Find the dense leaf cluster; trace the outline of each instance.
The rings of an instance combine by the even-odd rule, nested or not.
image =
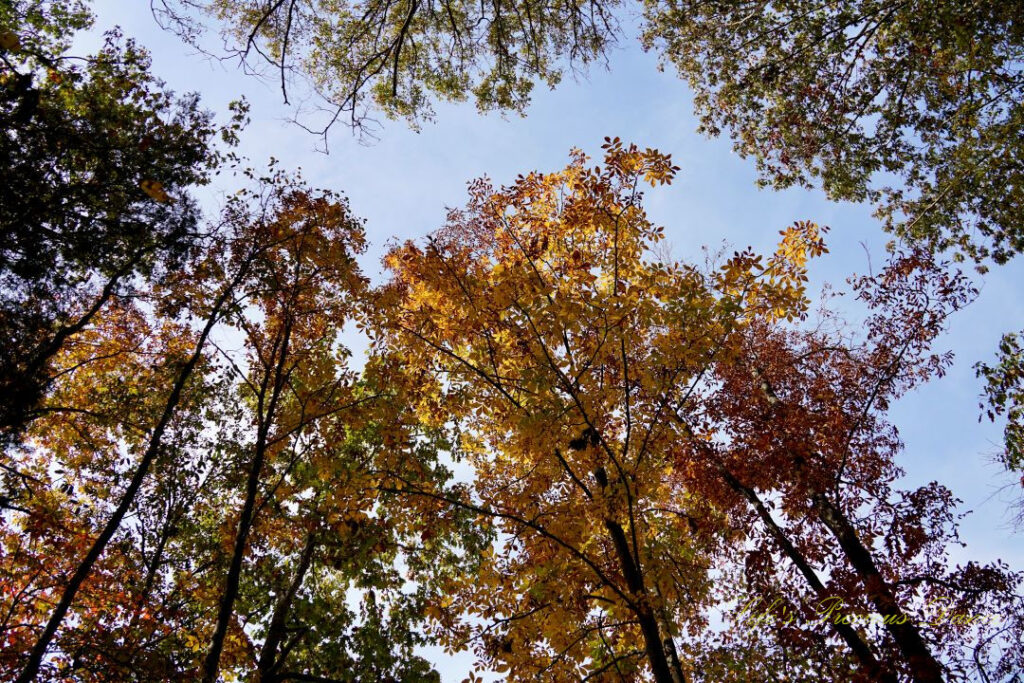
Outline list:
[[[883,224],[907,240],[981,260],[1003,263],[1024,248],[1024,48],[1024,23],[1014,2],[920,2],[904,0],[859,0],[855,2],[708,2],[701,0],[649,0],[645,43],[656,47],[692,86],[703,131],[715,135],[728,130],[739,153],[756,159],[764,183],[778,187],[819,182],[832,199],[876,202]]]
[[[204,182],[217,156],[210,146],[214,131],[208,114],[198,108],[195,97],[176,98],[148,73],[148,57],[133,44],[112,33],[102,51],[82,61],[65,54],[70,36],[90,22],[81,4],[24,1],[4,4],[0,11],[0,26],[17,40],[2,51],[0,70],[0,181],[9,199],[0,204],[0,330],[0,427],[17,430],[50,382],[49,362],[66,337],[84,326],[114,296],[130,293],[139,276],[160,278],[160,270],[173,269],[197,239],[197,214],[193,203],[181,190]],[[144,189],[160,188],[162,201],[154,201]]]

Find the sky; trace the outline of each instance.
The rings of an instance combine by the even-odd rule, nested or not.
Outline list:
[[[480,115],[472,103],[436,104],[436,120],[415,133],[402,121],[384,121],[375,143],[365,144],[340,125],[329,134],[329,155],[316,150],[320,140],[288,122],[292,110],[283,104],[277,81],[264,82],[242,73],[237,64],[208,58],[158,27],[145,1],[102,0],[96,4],[97,32],[117,25],[153,53],[153,72],[179,92],[199,92],[205,105],[226,121],[227,103],[244,95],[251,104],[251,123],[241,137],[241,152],[258,165],[273,155],[286,170],[301,167],[309,184],[346,194],[354,213],[364,219],[371,248],[361,264],[368,276],[380,277],[380,256],[391,241],[422,237],[443,224],[447,208],[465,204],[467,181],[487,174],[496,184],[510,184],[519,173],[559,170],[567,163],[570,149],[579,148],[597,159],[605,135],[669,153],[681,170],[674,184],[647,191],[645,205],[655,223],[663,225],[675,258],[702,259],[701,248],[728,245],[770,253],[782,229],[800,219],[829,226],[828,254],[811,264],[811,297],[825,281],[840,287],[853,273],[863,273],[884,263],[887,236],[867,206],[829,202],[819,190],[757,190],[754,163],[733,154],[729,139],[708,139],[697,134],[690,91],[669,67],[659,72],[657,56],[643,52],[633,33],[609,57],[610,70],[598,64],[584,79],[567,76],[553,92],[539,86],[525,115]],[[961,521],[961,536],[967,548],[952,548],[953,561],[1005,559],[1013,569],[1024,569],[1024,531],[1015,533],[1007,510],[1014,497],[1014,479],[992,461],[1001,441],[1001,425],[978,421],[981,381],[975,378],[973,363],[992,358],[1001,334],[1024,327],[1024,258],[976,278],[982,294],[974,304],[954,315],[935,348],[954,351],[957,359],[947,375],[909,394],[891,408],[890,415],[907,446],[898,463],[906,470],[905,486],[912,487],[937,479],[963,501],[960,512],[972,511]],[[448,660],[433,652],[445,680],[461,681],[469,659]],[[215,207],[218,194],[232,190],[228,183],[215,185],[205,200]],[[82,47],[93,47],[99,39],[96,32],[82,39]]]

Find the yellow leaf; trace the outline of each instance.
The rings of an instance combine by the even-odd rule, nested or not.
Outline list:
[[[148,179],[141,181],[140,185],[141,189],[149,196],[156,201],[163,203],[167,203],[172,201],[172,199],[163,188],[163,184],[158,181]]]
[[[19,36],[10,30],[0,32],[0,48],[9,52],[18,52],[21,47]]]

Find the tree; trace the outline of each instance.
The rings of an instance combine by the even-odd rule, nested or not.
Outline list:
[[[128,513],[136,503],[136,498],[164,446],[164,439],[186,392],[186,388],[203,359],[207,341],[228,306],[234,304],[238,291],[256,256],[265,246],[242,239],[240,253],[236,251],[237,267],[226,280],[209,298],[209,306],[205,310],[194,309],[188,313],[203,311],[203,323],[199,331],[190,335],[188,328],[162,326],[165,333],[179,335],[171,339],[180,343],[182,336],[187,340],[183,357],[163,353],[156,356],[172,370],[165,399],[156,403],[150,416],[152,423],[143,429],[144,437],[133,444],[129,441],[126,446],[136,446],[135,463],[126,471],[129,481],[107,519],[101,523],[101,529],[67,579],[56,591],[59,595],[42,631],[31,648],[26,662],[17,680],[26,683],[35,679],[50,645],[80,590],[93,573],[93,568],[106,551]],[[88,357],[71,366],[70,372],[86,367],[96,360],[109,360],[102,354]],[[122,443],[116,433],[99,443],[113,453]],[[42,460],[36,459],[36,467],[48,468],[50,459],[44,450]],[[116,381],[125,368],[119,365],[112,375]],[[189,296],[190,292],[182,287],[175,296]],[[53,412],[75,411],[75,407],[62,407]],[[92,412],[90,405],[77,408],[87,414]],[[200,301],[207,298],[193,289],[192,293]],[[63,447],[75,452],[75,444],[64,443]],[[26,510],[30,520],[36,515]],[[67,467],[73,466],[74,461],[65,463]],[[122,412],[125,406],[117,406]]]
[[[700,0],[645,0],[642,42],[658,50],[692,86],[703,132],[716,135],[727,129],[739,153],[756,159],[763,184],[781,187],[819,182],[831,199],[873,202],[886,227],[911,242],[983,261],[1003,263],[1024,247],[1020,191],[1024,170],[1020,131],[1024,122],[1024,72],[1020,69],[1024,35],[1013,3],[943,4],[871,0],[843,3],[759,2],[725,3]],[[207,16],[221,21],[233,54],[249,67],[265,64],[278,70],[286,101],[289,75],[302,74],[330,106],[324,132],[344,113],[355,126],[374,110],[413,121],[430,116],[431,98],[462,100],[472,93],[481,109],[524,110],[534,80],[556,85],[564,63],[584,65],[603,56],[618,36],[619,3],[501,4],[373,0],[359,4],[314,0],[262,0],[240,4],[215,0],[164,0],[156,10],[165,23],[194,42]]]
[[[849,3],[755,2],[728,3],[679,0],[647,0],[644,43],[661,51],[693,88],[702,131],[715,135],[727,129],[739,154],[755,158],[764,184],[780,187],[818,182],[832,199],[874,202],[886,227],[910,242],[1002,264],[1024,248],[1022,225],[1024,73],[1021,68],[1024,32],[1014,3],[930,3],[866,0]]]
[[[778,252],[767,259],[743,250],[712,270],[649,259],[662,233],[642,213],[640,182],[668,183],[676,170],[666,156],[613,141],[606,143],[604,167],[588,168],[581,153],[560,173],[523,175],[508,189],[473,183],[467,210],[452,212],[446,225],[421,246],[406,242],[387,255],[392,281],[382,293],[381,345],[424,375],[417,402],[424,419],[456,418],[476,473],[473,487],[445,496],[400,480],[397,489],[493,519],[502,539],[474,575],[452,579],[453,600],[434,609],[450,647],[473,642],[481,664],[514,680],[575,680],[615,675],[625,680],[777,680],[782,673],[816,681],[824,671],[837,680],[953,680],[974,664],[1005,676],[1021,663],[989,645],[1002,626],[977,634],[962,624],[920,625],[939,589],[960,608],[987,607],[1007,618],[1005,638],[1020,639],[1019,577],[998,566],[949,568],[943,553],[955,536],[952,494],[936,484],[914,491],[896,490],[898,438],[883,417],[889,400],[942,369],[949,357],[929,351],[947,316],[973,298],[969,285],[917,252],[896,260],[882,276],[857,281],[857,288],[875,312],[859,345],[840,334],[800,328],[807,307],[805,261],[825,249],[819,228],[804,222],[785,230]],[[740,618],[710,630],[707,619],[739,596],[784,606],[793,619],[766,623],[759,642],[750,645],[750,627]],[[843,604],[838,620],[819,614],[829,598]],[[883,615],[868,629],[853,620],[869,614]]]
[[[930,3],[866,0],[850,3],[753,2],[727,3],[698,0],[645,0],[642,42],[673,64],[694,90],[701,131],[716,136],[727,129],[739,154],[756,159],[763,185],[782,187],[818,183],[833,200],[870,201],[886,228],[908,243],[973,259],[983,271],[989,262],[1004,263],[1024,248],[1021,188],[1024,184],[1024,104],[1024,36],[1014,3]],[[322,135],[344,114],[357,127],[377,108],[392,117],[429,118],[431,98],[462,100],[473,92],[480,108],[524,110],[535,79],[555,86],[564,61],[574,68],[604,56],[619,34],[617,2],[537,7],[527,3],[477,5],[371,2],[355,5],[297,0],[238,3],[192,0],[164,1],[156,11],[166,24],[194,41],[202,24],[194,12],[223,21],[233,52],[248,67],[265,64],[278,70],[286,102],[289,74],[303,74],[329,105]],[[1011,419],[1021,411],[1007,396]]]
[[[998,417],[1005,416],[1006,424],[1004,428],[1003,449],[1000,455],[1001,462],[1008,471],[1024,473],[1024,352],[1021,345],[1021,333],[1008,333],[1002,337],[999,345],[996,364],[978,363],[975,367],[978,376],[984,378],[983,401],[980,406],[989,420],[995,421]],[[1024,488],[1024,475],[1020,483]]]
[[[728,3],[681,0],[647,0],[644,43],[659,50],[693,88],[702,131],[715,136],[727,130],[738,153],[755,159],[764,185],[779,187],[817,183],[835,200],[871,201],[885,227],[907,243],[972,259],[983,272],[991,261],[1002,265],[1024,248],[1024,135],[1024,69],[1024,29],[1013,3],[927,3],[867,0],[848,3],[754,2]],[[1009,415],[1008,436],[1020,431],[1018,396],[991,391],[999,383],[990,372],[986,412]],[[1000,364],[1004,373],[1022,374],[1010,366],[1013,355],[1002,354]]]
[[[6,40],[0,48],[0,157],[0,181],[13,199],[0,205],[0,331],[0,436],[6,442],[15,441],[52,382],[51,362],[57,351],[114,300],[127,296],[146,279],[160,279],[197,244],[197,212],[185,189],[204,182],[220,156],[211,145],[216,129],[193,95],[178,99],[150,74],[146,52],[112,32],[99,54],[79,59],[68,53],[70,37],[92,21],[82,3],[52,3],[41,0],[19,0],[0,7],[0,27]],[[230,138],[235,130],[231,125],[222,131]]]
[[[255,432],[250,442],[241,447],[246,475],[237,525],[215,627],[203,669],[204,681],[216,682],[222,649],[233,618],[248,542],[256,517],[265,469],[272,468],[272,455],[297,450],[319,419],[362,400],[353,397],[353,375],[343,366],[347,350],[337,344],[341,328],[354,311],[365,283],[353,259],[364,243],[361,225],[349,216],[346,207],[329,196],[311,196],[293,183],[275,177],[267,194],[256,201],[259,213],[244,217],[242,241],[261,246],[238,284],[248,300],[240,300],[231,321],[243,335],[249,350],[240,398],[250,405]],[[315,537],[310,529],[295,581],[300,585],[315,546]],[[269,651],[266,658],[272,663],[275,654]]]
[[[869,0],[841,4],[786,2],[721,3],[698,0],[645,0],[642,42],[673,64],[693,88],[702,131],[716,135],[727,128],[739,153],[756,159],[764,184],[782,187],[819,181],[832,199],[874,202],[886,226],[908,240],[976,259],[1003,263],[1024,247],[1020,230],[1024,77],[1020,67],[1024,36],[1013,3],[943,4]],[[262,0],[239,4],[217,0],[165,0],[156,7],[162,22],[195,43],[207,17],[220,21],[232,54],[254,71],[265,65],[277,70],[286,102],[290,75],[302,75],[329,106],[322,133],[344,114],[355,127],[376,110],[414,122],[431,114],[431,99],[462,100],[472,93],[481,109],[523,110],[535,80],[555,86],[566,63],[573,68],[603,57],[619,35],[617,2],[487,4],[377,0],[342,4],[323,0]]]
[[[288,101],[288,82],[298,73],[329,106],[322,134],[341,117],[360,127],[367,116],[381,110],[386,116],[407,118],[412,124],[432,116],[432,99],[462,101],[472,96],[481,110],[524,110],[535,81],[553,86],[560,80],[564,62],[584,65],[602,56],[618,34],[615,4],[592,0],[587,2],[518,0],[510,3],[479,3],[450,0],[423,3],[418,0],[371,0],[351,3],[328,0],[256,0],[242,3],[217,0],[164,0],[155,7],[158,18],[166,25],[195,43],[202,25],[196,14],[221,20],[231,54],[256,71],[264,64],[278,72],[283,95]]]
[[[427,642],[422,626],[436,577],[462,571],[488,535],[472,528],[470,516],[441,511],[437,504],[410,505],[379,489],[381,467],[443,492],[452,473],[442,464],[449,448],[445,428],[421,429],[398,400],[402,370],[380,358],[359,374],[348,369],[339,334],[364,305],[365,283],[353,258],[363,247],[362,227],[339,196],[311,191],[301,181],[276,170],[264,177],[243,170],[248,187],[230,197],[218,217],[202,218],[187,193],[213,172],[238,171],[236,159],[212,147],[214,128],[193,97],[177,100],[149,73],[146,53],[112,33],[101,53],[75,66],[66,43],[91,20],[82,5],[19,2],[1,9],[6,163],[3,178],[24,200],[3,205],[3,333],[6,341],[3,371],[3,491],[0,500],[0,676],[14,680],[173,680],[255,675],[266,681],[344,678],[431,680],[437,675],[414,650]],[[244,106],[220,133],[231,144],[244,114]],[[224,343],[234,334],[246,339],[248,356]],[[363,597],[360,611],[347,606],[355,593]]]
[[[244,294],[225,321],[245,342],[245,357],[218,346],[237,388],[239,427],[218,440],[226,464],[197,513],[213,522],[199,526],[194,542],[211,546],[213,565],[200,580],[204,597],[193,608],[207,613],[196,630],[198,642],[207,642],[200,672],[205,680],[216,681],[222,669],[227,677],[255,675],[262,681],[343,680],[356,675],[370,679],[433,680],[437,673],[412,650],[426,642],[417,625],[424,619],[425,595],[437,573],[455,571],[465,563],[457,549],[481,543],[463,515],[441,517],[429,506],[410,506],[379,492],[380,467],[397,467],[420,484],[443,491],[451,473],[440,462],[445,440],[439,430],[421,431],[391,394],[394,367],[377,359],[360,375],[347,368],[349,352],[340,342],[344,325],[363,316],[367,283],[354,259],[364,247],[362,224],[350,214],[346,201],[331,192],[314,192],[277,172],[254,193],[241,193],[232,205],[246,241],[263,245],[238,287]],[[362,614],[354,615],[346,605],[353,591],[362,593]],[[427,545],[428,528],[438,539]],[[404,578],[395,565],[407,567]]]
[[[440,430],[421,431],[399,405],[382,399],[393,391],[394,366],[375,360],[361,378],[345,367],[348,351],[338,344],[342,326],[360,310],[365,285],[354,258],[363,245],[361,224],[350,215],[345,203],[330,193],[315,193],[285,174],[274,172],[229,199],[207,248],[153,291],[136,291],[132,304],[106,307],[54,357],[54,387],[40,405],[16,464],[31,486],[3,520],[4,557],[0,577],[4,589],[1,669],[22,681],[71,676],[100,681],[111,675],[143,680],[256,675],[265,681],[341,677],[358,670],[370,677],[402,676],[425,681],[436,674],[413,650],[426,641],[420,629],[434,576],[460,570],[480,542],[466,515],[437,515],[437,506],[399,504],[378,489],[380,467],[398,470],[421,486],[444,491],[450,472],[440,462],[446,442]],[[355,614],[346,606],[352,591],[364,592],[363,614]],[[241,333],[248,351],[242,356],[221,340]]]

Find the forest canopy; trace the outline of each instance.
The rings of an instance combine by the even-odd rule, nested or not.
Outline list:
[[[808,283],[828,245],[828,228],[806,220],[761,228],[779,234],[775,250],[731,249],[700,263],[677,259],[662,246],[670,230],[648,217],[646,193],[665,191],[681,170],[667,153],[607,137],[596,159],[574,149],[561,170],[524,172],[507,184],[472,179],[463,203],[428,235],[389,245],[379,282],[363,273],[367,228],[340,191],[317,187],[277,162],[255,165],[236,150],[248,109],[243,102],[218,116],[159,80],[143,47],[113,30],[95,54],[73,54],[74,36],[93,25],[86,3],[15,0],[0,5],[0,180],[9,191],[0,213],[0,679],[17,681],[440,681],[435,651],[471,653],[475,672],[512,681],[1014,681],[1024,668],[1024,601],[1020,570],[1000,561],[965,560],[957,525],[964,511],[953,490],[938,481],[908,484],[894,403],[952,367],[941,335],[980,292],[956,254],[1000,262],[1019,249],[1019,19],[997,6],[910,23],[911,5],[771,5],[649,4],[646,37],[691,80],[708,129],[725,125],[776,185],[820,181],[831,195],[929,215],[909,225],[880,268],[836,284],[862,308],[815,307]],[[523,109],[534,80],[554,85],[564,66],[602,59],[618,34],[618,8],[594,2],[492,4],[291,1],[181,4],[157,7],[181,31],[209,12],[282,75],[301,70],[355,124],[363,103],[417,121],[434,98],[476,97],[482,108]],[[1008,334],[996,365],[979,365],[993,417],[1008,414],[1006,465],[1020,468],[1020,339]],[[850,110],[805,132],[797,116],[841,101]],[[202,208],[197,191],[214,182],[229,186],[216,208]],[[901,190],[871,189],[874,172],[906,173]],[[886,101],[894,68],[896,54],[907,93]],[[850,63],[840,95],[816,80],[833,76]],[[369,342],[364,359],[353,357],[353,328]],[[997,205],[994,190],[965,168],[1003,184]],[[820,95],[779,96],[789,86]]]
[[[1024,248],[1024,24],[1017,3],[886,0],[845,2],[646,0],[636,6],[612,0],[561,3],[392,0],[258,0],[242,3],[214,0],[162,0],[153,7],[162,24],[198,46],[211,26],[225,38],[227,52],[249,69],[278,79],[286,103],[289,89],[312,92],[317,105],[295,114],[301,126],[325,136],[338,121],[362,131],[377,111],[414,125],[433,117],[433,102],[473,99],[480,110],[526,112],[534,86],[556,87],[565,72],[583,76],[594,62],[614,67],[617,47],[633,37],[622,27],[637,24],[630,13],[639,14],[639,41],[675,69],[690,88],[701,134],[731,136],[735,152],[755,161],[762,187],[819,186],[831,200],[871,203],[884,228],[903,242],[975,262],[979,272],[1009,261]],[[978,374],[993,382],[981,406],[984,414],[1008,418],[1002,463],[1020,472],[1021,397],[1024,373],[1019,356],[1005,351],[1020,334],[1009,332],[1002,339],[994,363],[978,363]]]
[[[613,0],[578,2],[458,2],[451,0],[248,0],[161,0],[154,8],[164,24],[199,45],[208,20],[224,35],[229,53],[257,71],[268,66],[288,100],[289,87],[312,87],[326,107],[326,127],[339,120],[358,127],[376,112],[413,123],[432,116],[432,101],[473,99],[479,108],[524,112],[534,85],[556,86],[566,69],[576,75],[597,61],[614,67],[616,45],[628,38],[619,17],[642,13],[642,43],[676,68],[692,90],[703,134],[729,133],[739,154],[755,159],[763,183],[778,187],[818,182],[832,199],[873,202],[884,225],[909,241],[976,259],[1003,263],[1024,248],[1024,142],[1024,23],[1014,2],[918,2],[887,0],[844,2],[648,0],[636,7]]]

